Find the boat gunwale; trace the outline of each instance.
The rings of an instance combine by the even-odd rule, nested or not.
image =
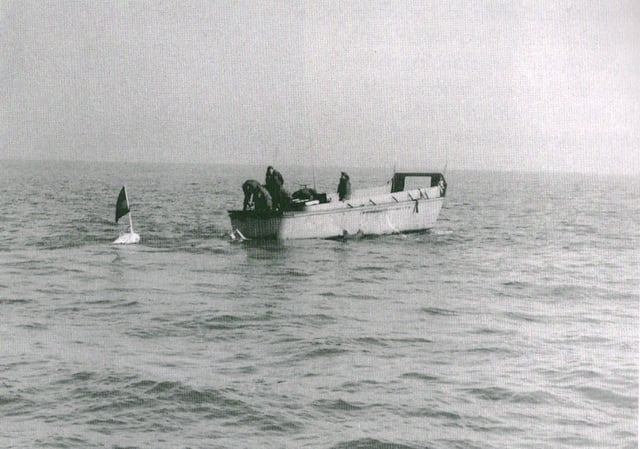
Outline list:
[[[429,198],[423,197],[419,198],[400,201],[394,203],[370,204],[359,204],[350,206],[327,209],[317,210],[287,211],[279,213],[275,212],[261,212],[237,210],[228,210],[228,213],[231,218],[236,218],[241,219],[245,218],[258,219],[272,219],[293,218],[316,215],[320,215],[342,213],[365,212],[381,210],[392,210],[399,209],[411,204],[429,202],[444,201],[444,197],[439,197]]]

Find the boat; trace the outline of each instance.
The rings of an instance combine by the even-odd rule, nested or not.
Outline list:
[[[130,211],[128,199],[125,186],[123,186],[116,202],[115,220],[116,224],[120,218],[128,214],[129,222],[129,226],[127,232],[122,232],[119,236],[112,244],[137,244],[140,240],[140,236],[134,231],[132,219]]]
[[[443,204],[447,187],[444,175],[439,172],[396,172],[390,182],[382,186],[366,189],[354,190],[349,198],[340,200],[336,194],[315,194],[312,198],[292,201],[281,210],[228,210],[232,228],[230,238],[239,240],[252,239],[276,239],[281,240],[318,238],[325,239],[391,234],[422,231],[432,228],[435,224]]]

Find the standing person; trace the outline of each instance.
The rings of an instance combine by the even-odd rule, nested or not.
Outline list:
[[[267,187],[270,183],[273,175],[274,170],[273,166],[268,166],[265,177],[265,184]]]
[[[341,176],[339,182],[337,192],[339,196],[339,200],[342,201],[350,199],[351,193],[351,187],[349,175],[345,172],[341,172]]]
[[[273,205],[273,210],[280,210],[281,206],[281,192],[284,181],[282,175],[270,165],[267,169],[265,183],[267,191],[270,193],[272,199]]]

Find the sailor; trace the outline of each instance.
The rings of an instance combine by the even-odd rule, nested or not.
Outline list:
[[[444,197],[446,193],[447,184],[444,178],[444,176],[440,175],[440,180],[438,184],[438,186],[440,189],[440,196]]]
[[[268,212],[272,210],[272,200],[271,196],[267,190],[262,185],[258,185],[254,192],[255,212]]]
[[[351,193],[351,187],[349,175],[343,171],[340,178],[338,187],[337,192],[339,196],[339,200],[342,201],[350,199]]]
[[[279,202],[279,206],[281,211],[284,211],[289,209],[292,202],[292,198],[288,191],[283,188],[280,191]]]
[[[242,188],[244,193],[244,197],[243,210],[251,209],[252,204],[255,208],[256,194],[260,185],[259,181],[254,180],[248,180],[243,183]]]
[[[271,196],[273,203],[273,210],[280,210],[282,205],[281,202],[281,192],[284,181],[282,175],[276,170],[272,166],[268,166],[265,178],[265,185],[267,190]]]

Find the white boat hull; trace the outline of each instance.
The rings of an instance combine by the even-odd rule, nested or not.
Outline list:
[[[417,199],[405,201],[394,200],[381,205],[371,200],[359,204],[341,203],[340,207],[321,208],[298,211],[285,212],[280,215],[261,215],[249,212],[229,211],[233,230],[239,230],[243,236],[250,239],[282,239],[337,238],[352,235],[379,235],[426,230],[434,226],[442,206],[444,198],[440,197],[431,198],[420,195]]]

